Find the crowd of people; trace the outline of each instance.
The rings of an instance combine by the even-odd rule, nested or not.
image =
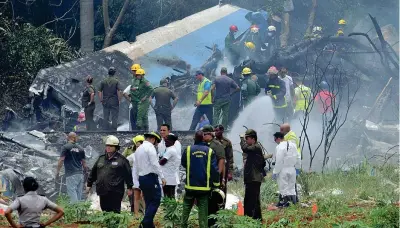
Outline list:
[[[183,208],[181,220],[182,227],[187,227],[190,211],[195,204],[198,208],[199,227],[212,227],[217,223],[215,219],[208,217],[225,208],[228,181],[232,181],[233,169],[234,164],[232,143],[224,134],[225,128],[221,125],[214,126],[206,125],[194,133],[193,144],[183,148],[177,135],[172,134],[169,124],[163,124],[160,128],[160,133],[154,131],[133,137],[132,144],[122,149],[118,138],[112,135],[107,136],[105,140],[105,153],[100,156],[90,169],[86,164],[84,150],[79,146],[77,134],[73,132],[69,133],[67,137],[68,142],[63,146],[56,172],[56,180],[58,180],[61,167],[65,167],[67,193],[72,204],[83,200],[83,189],[86,184],[86,194],[91,194],[94,184],[99,198],[102,211],[120,213],[122,200],[127,194],[131,207],[131,212],[138,218],[143,211],[144,216],[140,227],[154,227],[154,218],[159,208],[162,197],[177,198],[176,188],[180,181],[179,171],[181,166],[185,171],[186,177],[184,181],[185,191],[183,198]],[[290,124],[282,124],[280,131],[272,135],[277,145],[274,155],[265,155],[255,130],[249,129],[240,136],[240,144],[243,154],[244,167],[243,172],[245,192],[244,199],[244,214],[255,219],[262,219],[260,196],[260,186],[266,176],[266,159],[273,158],[274,166],[271,178],[277,181],[280,194],[276,207],[285,207],[297,203],[296,178],[300,171],[301,153],[297,136],[290,128]],[[13,227],[43,227],[50,224],[60,218],[63,214],[62,209],[50,201],[46,197],[37,195],[38,184],[33,178],[27,177],[23,184],[26,194],[16,199],[6,212],[6,216]],[[41,212],[48,208],[58,213],[46,223],[40,224],[39,219]],[[18,210],[19,216],[19,226],[11,219],[12,210]],[[29,204],[34,200],[44,206],[36,207],[37,203]],[[84,176],[85,172],[90,172],[86,182]]]

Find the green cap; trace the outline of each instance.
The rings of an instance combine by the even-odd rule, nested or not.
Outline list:
[[[257,132],[256,131],[252,129],[248,129],[247,131],[246,129],[245,136],[257,136]]]
[[[161,79],[160,81],[160,85],[163,85],[164,83],[168,83],[167,79]]]
[[[214,132],[214,128],[210,125],[208,125],[204,126],[201,130],[205,133],[212,132]]]

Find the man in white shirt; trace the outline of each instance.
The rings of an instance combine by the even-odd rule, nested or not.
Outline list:
[[[137,111],[136,109],[136,113],[135,110],[134,110],[131,102],[130,93],[131,85],[128,85],[124,91],[123,90],[123,95],[128,102],[130,103],[129,106],[129,116],[130,126],[130,130],[135,130],[136,128],[136,123]],[[137,109],[137,107],[135,108]]]
[[[170,129],[171,129],[170,125],[166,124],[162,124],[160,128],[160,132],[162,139],[160,143],[159,143],[157,147],[158,149],[158,155],[160,159],[161,159],[166,151],[167,148],[165,144],[165,138],[170,134]],[[181,152],[182,147],[181,143],[177,140],[176,140],[174,145],[178,153],[179,158],[181,158],[182,150]]]
[[[294,85],[292,77],[288,75],[288,72],[286,68],[284,67],[283,66],[280,70],[279,75],[281,79],[285,82],[286,93],[285,97],[288,105],[287,108],[288,117],[291,118],[294,112],[292,102],[292,96],[294,88]]]
[[[180,183],[179,176],[179,169],[181,161],[180,156],[175,146],[174,145],[178,138],[178,137],[170,133],[164,140],[167,149],[163,156],[159,162],[167,184],[163,187],[164,197],[175,198],[175,190],[176,186]]]
[[[276,148],[276,159],[275,166],[273,170],[272,178],[277,181],[280,195],[279,196],[279,203],[275,206],[280,207],[288,207],[290,203],[297,204],[295,187],[296,183],[296,169],[300,169],[300,156],[297,150],[297,145],[289,141],[284,141],[284,134],[280,132],[276,132],[274,135],[274,140],[278,145]]]
[[[133,167],[134,178],[133,176],[134,183],[138,180],[140,188],[142,191],[145,199],[146,209],[144,217],[141,223],[141,227],[154,227],[154,217],[157,211],[160,204],[161,198],[161,189],[159,181],[160,177],[164,187],[166,183],[163,173],[159,164],[159,161],[155,147],[161,141],[161,137],[159,133],[153,132],[144,134],[145,140],[141,146],[136,150],[135,155],[135,163]]]

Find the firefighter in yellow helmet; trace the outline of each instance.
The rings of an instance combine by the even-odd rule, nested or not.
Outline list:
[[[148,130],[149,125],[148,122],[148,112],[150,104],[149,98],[153,92],[153,88],[148,80],[144,79],[145,73],[145,69],[138,69],[136,72],[136,78],[132,82],[131,89],[131,93],[132,113],[132,118],[136,120],[136,129],[141,130]]]
[[[140,69],[141,69],[141,65],[137,63],[134,63],[130,68],[132,74],[132,78],[133,77],[131,82],[123,92],[123,95],[128,102],[131,103],[131,87],[133,82],[136,78],[136,71]],[[134,108],[132,104],[130,104],[129,109],[129,117],[131,130],[137,129],[136,128],[136,118],[137,106],[134,110]],[[135,118],[132,117],[136,116],[135,117]]]
[[[339,26],[336,36],[344,36],[344,30],[347,24],[347,23],[344,19],[340,19],[338,23]]]
[[[241,84],[241,93],[242,103],[243,107],[245,107],[261,92],[260,87],[257,81],[253,80],[252,79],[252,71],[250,68],[246,67],[242,69],[242,74],[243,78]]]

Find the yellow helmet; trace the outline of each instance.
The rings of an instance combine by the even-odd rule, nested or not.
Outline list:
[[[253,50],[255,49],[255,44],[252,42],[245,42],[245,46],[250,49]]]
[[[338,29],[337,34],[337,36],[344,36],[344,33],[342,29]]]
[[[139,69],[136,71],[136,75],[145,75],[145,70],[143,69]]]
[[[338,23],[340,25],[346,25],[346,21],[344,19],[340,19]]]
[[[242,75],[245,75],[252,74],[252,70],[250,68],[246,67],[242,70]]]
[[[134,64],[131,66],[131,70],[134,71],[138,71],[136,70],[141,69],[141,65],[139,64]]]
[[[143,135],[139,135],[135,136],[132,140],[135,145],[136,143],[141,141],[143,142],[145,139]]]

